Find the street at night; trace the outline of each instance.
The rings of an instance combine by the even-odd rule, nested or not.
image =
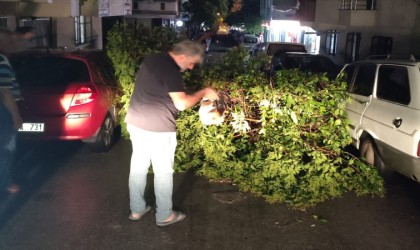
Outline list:
[[[92,154],[84,144],[76,142],[60,142],[25,144],[19,150],[17,178],[24,187],[20,193],[12,195],[2,195],[0,203],[0,249],[207,249],[415,249],[420,242],[418,236],[420,232],[420,185],[398,174],[388,180],[386,198],[357,197],[353,194],[347,194],[342,198],[329,201],[305,211],[292,210],[283,204],[268,204],[263,199],[238,191],[236,186],[226,183],[210,183],[206,178],[197,176],[192,172],[176,174],[174,184],[174,207],[185,212],[187,216],[186,220],[166,228],[160,228],[155,225],[154,209],[138,222],[128,220],[129,208],[127,183],[131,150],[130,141],[120,140],[107,154]],[[149,176],[148,202],[153,205],[152,176]]]

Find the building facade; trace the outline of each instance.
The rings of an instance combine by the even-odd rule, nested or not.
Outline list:
[[[329,55],[338,63],[348,62],[364,58],[369,55],[376,54],[413,54],[420,55],[420,0],[260,0],[260,15],[264,17],[264,41],[284,41],[305,43],[310,52]],[[54,47],[79,48],[84,47],[103,48],[106,38],[106,33],[116,21],[123,20],[142,24],[150,27],[154,25],[171,26],[179,19],[182,0],[38,0],[0,0],[0,27],[14,29],[19,26],[28,25],[35,27],[37,36],[34,42],[34,47]]]
[[[179,15],[180,4],[180,0],[161,0],[157,1],[151,0],[0,0],[0,28],[5,28],[13,30],[17,27],[28,25],[34,27],[36,31],[36,36],[33,42],[33,47],[44,48],[66,48],[70,49],[87,47],[92,48],[102,49],[106,40],[106,32],[118,21],[125,21],[140,23],[146,26],[150,27],[154,25],[174,25],[174,22]]]
[[[420,0],[261,0],[261,6],[265,8],[260,11],[268,21],[266,28],[266,41],[293,41],[305,43],[311,51],[331,56],[338,63],[343,63],[361,59],[374,54],[387,54],[406,55],[413,54],[420,55]],[[265,7],[271,3],[271,10],[268,14]]]

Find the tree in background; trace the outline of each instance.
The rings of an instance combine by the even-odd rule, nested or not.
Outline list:
[[[261,26],[263,19],[260,15],[260,0],[247,0],[242,2],[242,7],[238,11],[234,12],[230,12],[226,19],[226,23],[231,26],[245,27],[246,32],[250,33],[254,33],[256,34],[262,32],[262,26]]]
[[[189,17],[192,24],[201,26],[202,25],[208,29],[212,27],[217,23],[218,25],[219,17],[225,17],[228,13],[232,4],[231,0],[190,0],[184,3],[182,7],[184,11]]]
[[[261,23],[263,19],[260,15],[259,11],[260,7],[260,0],[249,0],[245,1],[233,0],[190,0],[184,3],[182,7],[185,14],[184,17],[189,17],[190,21],[190,31],[194,34],[203,29],[209,30],[216,32],[221,23],[227,23],[227,25],[245,28],[248,33],[258,33],[262,31]]]

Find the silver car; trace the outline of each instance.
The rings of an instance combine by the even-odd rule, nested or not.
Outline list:
[[[253,49],[256,44],[258,44],[258,37],[254,35],[245,34],[242,41],[242,45],[247,49],[248,49],[248,51],[252,52]]]
[[[209,64],[213,64],[222,63],[227,52],[240,45],[238,43],[235,39],[233,35],[229,34],[218,34],[216,35],[215,35],[210,38],[210,42],[207,50],[205,59],[204,63]]]

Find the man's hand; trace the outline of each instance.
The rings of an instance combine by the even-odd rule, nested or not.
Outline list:
[[[0,95],[3,97],[0,99],[8,110],[11,113],[15,128],[18,129],[22,126],[23,121],[21,116],[16,102],[9,88],[0,88]]]
[[[180,111],[186,110],[187,109],[193,106],[204,98],[214,101],[219,99],[219,97],[217,93],[214,89],[210,88],[205,88],[203,89],[198,91],[193,94],[189,95],[184,92],[169,92],[169,94],[176,108]]]
[[[16,114],[14,115],[13,116],[13,120],[15,129],[17,130],[21,128],[23,123],[23,120],[21,116],[19,115],[21,114]]]
[[[210,88],[206,88],[204,89],[205,93],[203,97],[204,98],[211,100],[218,100],[219,98],[218,94],[214,89]]]

